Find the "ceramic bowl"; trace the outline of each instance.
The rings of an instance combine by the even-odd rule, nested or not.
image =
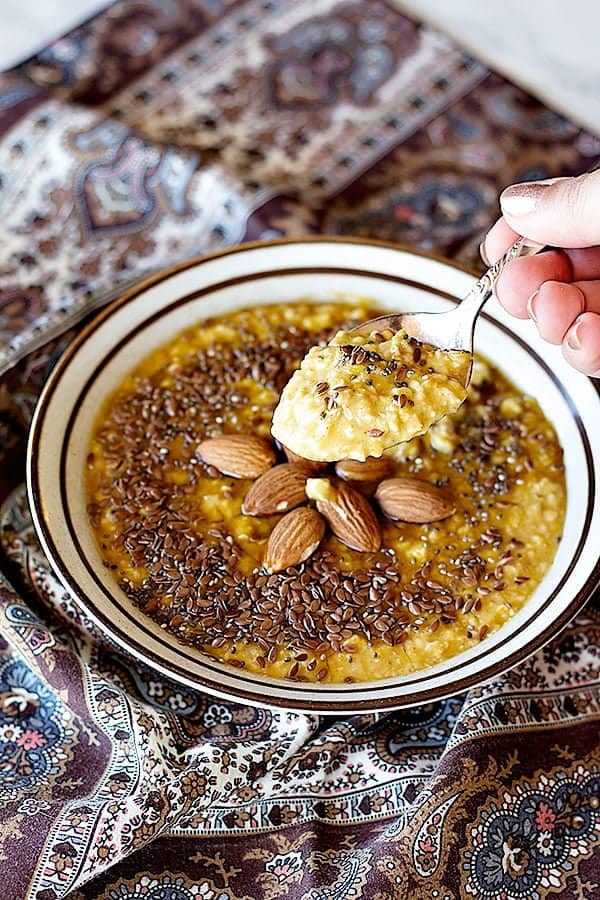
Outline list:
[[[84,470],[88,443],[98,409],[123,378],[146,355],[185,328],[207,317],[249,305],[309,298],[317,300],[367,296],[386,310],[444,310],[469,290],[475,276],[456,265],[392,245],[360,240],[317,238],[244,245],[167,270],[136,287],[100,313],[78,336],[57,364],[42,393],[33,419],[28,454],[28,491],[35,526],[48,559],[62,582],[110,639],[139,660],[187,686],[251,704],[280,706],[306,711],[337,714],[395,708],[436,700],[490,679],[519,662],[548,642],[588,599],[599,579],[600,491],[597,475],[600,464],[600,396],[592,381],[568,367],[557,348],[540,342],[531,323],[509,318],[492,299],[477,327],[476,346],[525,392],[534,396],[556,428],[565,456],[568,496],[564,534],[549,573],[519,614],[481,644],[432,668],[382,681],[335,685],[286,682],[239,671],[184,645],[135,608],[103,566],[86,513]]]

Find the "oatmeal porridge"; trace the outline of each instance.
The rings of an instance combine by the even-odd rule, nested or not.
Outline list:
[[[522,394],[494,366],[476,356],[466,399],[455,413],[445,416],[426,433],[376,457],[313,462],[272,440],[272,417],[283,388],[312,346],[326,347],[333,336],[379,314],[368,301],[342,303],[292,303],[253,307],[204,321],[153,352],[123,382],[100,413],[87,458],[88,513],[106,566],[138,609],[187,643],[240,669],[280,678],[321,682],[362,682],[404,674],[430,666],[482,642],[521,609],[551,564],[562,531],[565,503],[565,483],[561,449],[554,430],[534,399]]]

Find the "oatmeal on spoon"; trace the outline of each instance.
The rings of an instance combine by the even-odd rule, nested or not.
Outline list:
[[[447,414],[455,412],[466,398],[472,355],[464,350],[443,350],[416,340],[405,333],[373,331],[369,334],[339,331],[326,347],[318,346],[311,349],[284,389],[273,417],[272,434],[285,446],[303,458],[330,462],[347,458],[363,461],[369,457],[380,457],[385,450],[422,434]]]

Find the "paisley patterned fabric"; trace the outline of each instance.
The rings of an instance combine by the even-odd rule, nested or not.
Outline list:
[[[246,707],[183,689],[127,658],[107,640],[55,578],[35,538],[23,485],[25,440],[37,395],[56,360],[84,318],[122,282],[179,259],[248,238],[321,232],[386,237],[477,264],[477,245],[496,213],[498,190],[509,181],[582,171],[600,155],[600,142],[482,66],[440,35],[409,20],[393,2],[344,0],[120,0],[0,80],[0,518],[0,865],[3,900],[276,900],[414,900],[527,900],[597,898],[600,879],[598,829],[600,813],[598,731],[599,614],[590,606],[552,644],[501,678],[461,696],[396,713],[333,719]]]

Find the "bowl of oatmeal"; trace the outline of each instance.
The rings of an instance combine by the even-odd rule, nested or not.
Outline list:
[[[408,250],[375,242],[321,238],[246,245],[175,267],[138,286],[106,309],[83,330],[56,366],[39,400],[31,433],[28,457],[28,488],[35,526],[49,560],[67,588],[114,644],[185,685],[244,702],[328,713],[394,708],[438,699],[485,681],[528,656],[552,638],[594,591],[598,576],[600,424],[600,399],[593,382],[568,368],[556,348],[538,342],[527,323],[511,319],[492,301],[478,326],[471,383],[464,389],[463,359],[437,361],[428,348],[382,334],[368,341],[351,336],[354,327],[386,311],[444,311],[467,291],[475,276],[458,267]],[[390,427],[399,440],[383,453],[378,432]],[[311,359],[317,358],[328,379],[312,383]],[[285,391],[291,391],[285,417],[273,416]],[[384,386],[371,396],[368,381]]]

